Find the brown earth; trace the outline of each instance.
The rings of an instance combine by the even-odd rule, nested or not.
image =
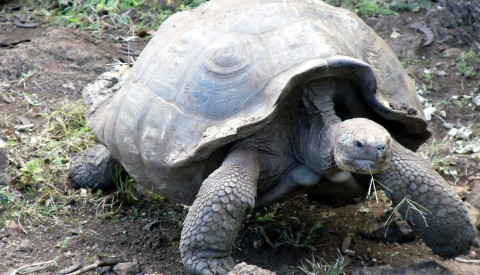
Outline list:
[[[98,260],[131,263],[115,266],[116,271],[112,271],[113,264],[93,270],[89,274],[126,274],[128,267],[133,270],[130,274],[185,274],[178,252],[181,221],[187,211],[183,206],[160,200],[147,193],[141,194],[141,199],[129,205],[115,203],[113,196],[97,196],[88,192],[71,190],[65,175],[63,186],[56,186],[71,200],[64,206],[68,215],[52,218],[41,224],[30,225],[9,219],[0,230],[0,272],[7,274],[23,266],[32,266],[24,274],[55,274],[76,264],[84,267]],[[351,252],[346,269],[347,273],[357,267],[397,267],[433,260],[456,274],[480,274],[479,263],[468,264],[439,258],[419,239],[392,243],[366,236],[371,228],[376,228],[386,220],[386,202],[377,203],[371,198],[357,204],[337,207],[322,205],[300,196],[283,204],[252,212],[240,233],[234,251],[234,258],[284,274],[303,274],[297,267],[306,259],[311,260],[313,256],[325,258],[329,263],[337,256],[343,240],[349,235],[352,241],[348,248]],[[408,72],[424,92],[422,96],[437,108],[429,124],[434,136],[420,150],[423,155],[431,160],[450,183],[456,185],[463,199],[468,199],[470,190],[480,182],[479,150],[475,145],[479,145],[480,100],[479,93],[480,74],[467,78],[459,74],[457,66],[461,60],[461,53],[472,49],[478,53],[478,40],[476,46],[460,38],[469,35],[469,30],[460,25],[449,29],[439,25],[438,15],[421,12],[402,12],[397,16],[385,16],[364,18],[400,55]],[[10,93],[0,90],[0,135],[4,137],[14,135],[14,126],[25,124],[25,119],[34,124],[32,132],[41,132],[46,124],[41,112],[57,109],[63,98],[80,99],[82,87],[108,69],[113,59],[128,60],[126,56],[118,54],[119,42],[106,34],[97,39],[88,33],[67,28],[49,27],[24,28],[14,27],[10,20],[2,20],[0,27],[0,82],[7,83]],[[436,32],[443,31],[458,39],[435,40],[427,47],[422,46],[424,35],[409,27],[414,22],[426,24]],[[463,126],[472,129],[472,133],[459,141],[447,134],[453,127],[461,130]],[[7,3],[0,15],[4,18],[11,18],[13,3]],[[480,260],[480,249],[474,249],[472,254],[461,258],[473,261]],[[138,50],[142,49],[147,40],[131,43]],[[34,72],[33,76],[22,81],[22,74]],[[18,193],[18,198],[29,199],[26,194]],[[479,63],[471,65],[476,72],[479,68]],[[265,218],[268,213],[274,213],[272,219]],[[12,169],[17,169],[18,163],[12,162]],[[40,261],[45,265],[31,265]],[[468,144],[472,145],[471,150],[466,150]],[[452,152],[464,150],[461,154]]]

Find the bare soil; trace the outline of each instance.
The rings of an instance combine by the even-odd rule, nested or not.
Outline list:
[[[69,180],[64,176],[63,185],[58,187],[68,197],[76,198],[64,206],[69,215],[53,218],[42,224],[28,225],[10,219],[0,231],[0,272],[7,274],[23,266],[46,261],[46,265],[34,265],[25,273],[40,274],[55,274],[76,264],[84,267],[98,260],[124,262],[134,262],[131,273],[116,266],[118,274],[185,274],[178,251],[181,223],[186,211],[183,206],[154,198],[152,194],[142,193],[139,200],[131,204],[114,202],[107,197],[98,197],[89,193],[71,190]],[[346,256],[348,273],[355,268],[372,266],[396,267],[434,260],[456,274],[480,274],[480,265],[442,259],[432,254],[431,250],[418,238],[404,242],[391,242],[364,236],[366,232],[384,222],[388,208],[385,202],[377,203],[372,199],[346,206],[330,206],[310,201],[305,197],[297,197],[281,205],[252,212],[240,233],[234,251],[234,258],[275,271],[279,274],[302,274],[298,267],[305,258],[320,257],[332,262],[337,256],[343,240],[350,235],[352,255]],[[34,123],[33,131],[41,132],[45,122],[40,113],[58,108],[60,101],[65,98],[80,100],[82,87],[108,69],[114,58],[127,61],[127,56],[117,53],[120,42],[107,35],[97,38],[88,33],[69,28],[48,27],[24,28],[15,27],[10,21],[0,22],[0,81],[9,84],[11,90],[33,93],[41,105],[29,104],[21,94],[1,94],[0,103],[0,136],[13,135],[15,125],[22,125],[22,118]],[[476,47],[458,39],[450,39],[443,43],[436,40],[426,48],[422,46],[424,35],[407,26],[414,22],[429,24],[427,11],[414,12],[402,12],[397,16],[385,16],[364,18],[401,56],[407,70],[419,87],[427,87],[422,95],[437,108],[429,124],[434,136],[419,150],[433,161],[447,160],[450,170],[442,174],[451,183],[456,185],[464,199],[468,199],[469,193],[480,181],[480,154],[472,151],[462,154],[451,154],[455,145],[445,140],[451,127],[469,126],[474,130],[466,142],[479,138],[480,111],[471,99],[462,96],[479,96],[480,72],[470,78],[460,75],[457,67],[462,53]],[[92,270],[87,274],[116,274],[110,265]],[[475,250],[463,259],[480,260],[480,249]],[[132,42],[132,47],[140,51],[148,40],[141,38],[139,42]],[[14,14],[13,3],[8,2],[2,13]],[[22,82],[22,72],[35,71],[32,77]],[[275,212],[273,219],[261,221],[257,218]],[[461,25],[448,30],[452,35],[463,30]],[[312,236],[307,233],[313,228],[317,228]],[[28,199],[28,194],[18,194],[24,199]],[[477,72],[480,64],[474,64],[474,68]],[[10,163],[15,170],[17,163]],[[458,174],[453,178],[451,170]],[[428,25],[432,30],[437,26]]]

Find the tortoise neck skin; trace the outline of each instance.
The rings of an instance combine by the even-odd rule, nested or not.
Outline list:
[[[333,156],[334,142],[335,130],[342,121],[335,113],[334,104],[334,99],[336,84],[334,79],[320,79],[304,84],[301,89],[303,103],[306,111],[299,111],[299,122],[293,122],[296,126],[297,130],[290,134],[290,138],[295,157],[301,162],[305,164],[318,173],[321,173],[334,165]]]
[[[319,174],[335,165],[333,157],[334,141],[331,137],[334,135],[338,124],[328,125],[324,125],[314,118],[309,122],[303,121],[302,126],[300,126],[297,133],[292,133],[291,137],[294,154],[296,159],[303,163]]]

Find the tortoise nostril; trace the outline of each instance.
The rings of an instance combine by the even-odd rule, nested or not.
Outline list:
[[[379,157],[385,157],[386,155],[386,147],[384,146],[378,146],[377,148],[377,152]]]

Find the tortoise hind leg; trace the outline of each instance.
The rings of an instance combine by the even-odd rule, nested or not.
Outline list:
[[[245,217],[246,211],[254,206],[256,191],[260,170],[260,163],[257,153],[251,150],[237,149],[229,154],[220,167],[216,170],[204,181],[194,202],[190,209],[183,226],[180,244],[180,250],[183,262],[187,269],[196,274],[225,274],[236,265],[230,255],[237,234]]]
[[[68,177],[72,180],[74,188],[91,188],[95,190],[99,189],[105,191],[111,190],[115,188],[113,177],[116,168],[119,164],[114,158],[105,146],[101,145],[96,146],[81,152],[73,157],[70,163],[70,167],[68,173]]]
[[[405,198],[415,202],[417,210],[411,205],[409,206],[404,202],[399,211],[414,230],[436,254],[448,258],[452,258],[462,254],[467,254],[472,246],[479,246],[476,230],[461,199],[456,195],[452,189],[430,164],[414,153],[405,148],[398,143],[394,142],[392,158],[386,171],[375,175],[378,181],[385,186],[384,190],[388,197],[392,199],[394,206],[399,205]]]

